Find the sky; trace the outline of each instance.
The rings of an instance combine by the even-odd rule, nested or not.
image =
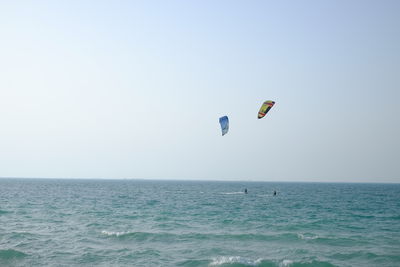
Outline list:
[[[17,1],[0,1],[0,177],[83,178],[120,178],[153,179],[275,181],[344,182],[400,182],[400,15],[400,1],[339,0],[335,1],[207,1]],[[266,99],[277,102],[264,119],[257,120],[258,109]],[[230,130],[225,136],[221,136],[219,117],[229,116]]]

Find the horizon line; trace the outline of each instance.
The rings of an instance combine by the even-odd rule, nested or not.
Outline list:
[[[400,184],[400,182],[395,182],[385,181],[381,182],[365,181],[321,181],[299,180],[300,181],[292,180],[266,180],[250,179],[246,180],[242,179],[214,179],[202,178],[204,179],[196,178],[193,179],[191,178],[184,179],[180,178],[136,178],[126,177],[122,178],[98,177],[52,177],[12,177],[0,176],[0,179],[36,179],[59,180],[129,180],[152,181],[178,181],[211,182],[255,182],[278,183],[332,183],[355,184]]]

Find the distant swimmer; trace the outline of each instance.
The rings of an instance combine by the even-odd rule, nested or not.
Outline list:
[[[247,193],[247,188],[245,188],[244,193],[247,194],[248,192]]]
[[[276,196],[277,192],[274,190],[273,196]]]

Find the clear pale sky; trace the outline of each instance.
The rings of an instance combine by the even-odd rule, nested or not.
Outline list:
[[[347,182],[400,182],[400,1],[314,1],[1,1],[0,6],[0,177],[190,179]],[[273,100],[277,103],[263,120],[257,120],[258,109],[265,100]],[[228,114],[230,121],[230,132],[222,138],[218,118]]]

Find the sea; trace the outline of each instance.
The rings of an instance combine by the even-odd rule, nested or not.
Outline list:
[[[0,182],[0,266],[215,266],[234,267],[257,266],[394,266],[400,266],[400,184],[305,183],[193,181],[73,179],[20,179],[2,178]]]

